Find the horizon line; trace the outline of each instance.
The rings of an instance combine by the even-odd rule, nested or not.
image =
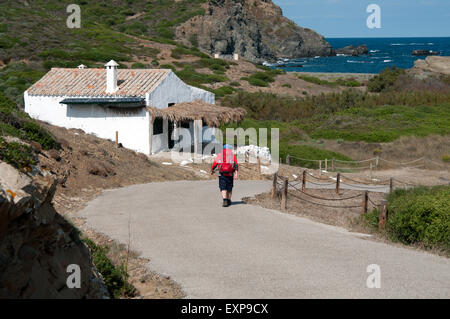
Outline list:
[[[349,37],[341,36],[324,36],[324,38],[335,39],[340,39],[359,38],[363,38],[368,39],[366,38],[381,39],[385,39],[406,38],[404,39],[411,38],[450,38],[450,34],[449,36],[437,36],[439,37],[433,36],[418,36],[414,37],[410,36],[392,36],[382,37],[376,36],[378,37],[370,36],[347,36]]]

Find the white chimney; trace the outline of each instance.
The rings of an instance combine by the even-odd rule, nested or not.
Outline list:
[[[106,64],[107,76],[107,82],[106,93],[110,94],[115,93],[118,89],[118,87],[117,82],[118,84],[117,75],[117,68],[119,65],[113,60],[112,60]]]
[[[84,69],[88,68],[84,65],[82,64],[78,66],[78,69]]]

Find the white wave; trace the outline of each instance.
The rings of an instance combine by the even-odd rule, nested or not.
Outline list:
[[[347,63],[360,63],[361,64],[368,63],[370,62],[362,61],[348,60],[347,59]]]
[[[392,43],[389,45],[394,46],[412,46],[417,45],[422,46],[427,44],[423,43]]]
[[[377,53],[381,51],[379,50],[371,50],[368,52],[373,53]]]
[[[388,63],[394,61],[392,60],[387,59],[389,60],[384,60],[383,63]]]

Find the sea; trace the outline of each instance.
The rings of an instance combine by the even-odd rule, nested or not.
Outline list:
[[[286,65],[286,67],[280,67],[286,71],[307,72],[346,73],[378,73],[388,67],[394,66],[405,69],[413,67],[414,63],[417,59],[425,59],[425,57],[411,55],[413,50],[427,50],[435,52],[439,52],[441,56],[450,56],[450,37],[440,38],[429,38],[327,38],[326,40],[336,49],[351,45],[356,46],[364,44],[368,46],[369,54],[357,57],[351,56],[320,57],[302,58],[290,60],[284,59],[279,61],[275,64],[270,64],[271,66]],[[303,67],[294,67],[299,64]]]

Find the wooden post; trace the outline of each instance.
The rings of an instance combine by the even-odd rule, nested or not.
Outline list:
[[[425,158],[423,160],[423,168],[426,169]]]
[[[306,172],[307,174],[306,170],[303,171],[302,184],[302,191],[305,191],[306,189]]]
[[[258,173],[261,174],[261,160],[259,156],[257,158],[257,165]]]
[[[392,193],[394,189],[393,183],[393,179],[391,176],[389,185],[390,193]]]
[[[374,164],[370,163],[370,179],[373,180],[373,165]]]
[[[322,173],[322,160],[320,160],[319,163],[319,175],[323,174]]]
[[[335,160],[333,157],[332,162],[332,170],[334,173],[335,169]]]
[[[368,210],[368,191],[365,191],[363,196],[362,207],[362,215],[367,214]]]
[[[380,231],[385,229],[386,222],[388,217],[387,202],[388,204],[387,200],[382,200],[381,202],[381,206],[379,218],[379,229]]]
[[[336,187],[336,194],[339,194],[340,186],[340,173],[337,174]]]
[[[116,147],[120,146],[119,145],[119,133],[117,130],[115,133],[115,139]]]
[[[271,197],[272,199],[276,199],[275,198],[278,192],[277,191],[277,173],[275,172],[274,174],[273,181]]]
[[[375,165],[376,169],[378,169],[379,163],[379,156],[377,156],[376,159],[376,165],[375,163],[376,167]]]
[[[281,208],[282,210],[286,210],[287,208],[287,203],[288,185],[288,178],[285,178],[284,180],[282,193]]]
[[[328,161],[329,160],[325,159],[325,170],[327,173],[328,169],[328,163],[327,165]]]
[[[202,149],[202,128],[203,124],[202,119],[198,119],[200,120],[194,120],[194,155],[197,159],[198,155],[202,154],[203,150]]]
[[[286,157],[286,165],[290,166],[290,156],[289,153]]]

